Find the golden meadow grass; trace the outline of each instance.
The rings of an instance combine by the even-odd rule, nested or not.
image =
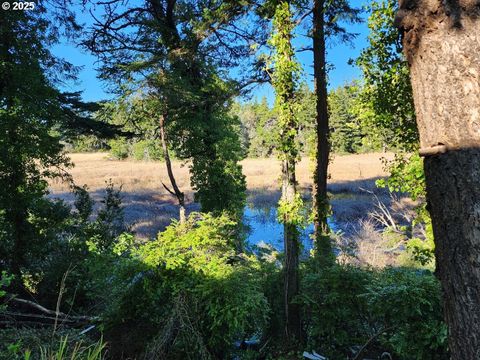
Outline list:
[[[105,181],[110,179],[117,184],[123,184],[123,191],[133,191],[154,190],[161,194],[167,194],[161,183],[169,184],[164,162],[125,160],[110,160],[108,153],[89,153],[87,154],[70,154],[70,158],[75,165],[70,171],[77,185],[85,184],[92,190],[97,190],[105,187]],[[374,178],[386,175],[381,161],[381,157],[392,158],[392,154],[376,153],[365,154],[334,156],[329,168],[330,176],[330,183],[348,182]],[[278,159],[247,159],[242,162],[243,170],[247,180],[248,190],[263,189],[275,190],[279,187],[278,181],[280,174],[280,165]],[[297,176],[300,187],[305,188],[311,186],[311,179],[313,166],[310,160],[305,158],[297,165]],[[191,191],[189,181],[188,163],[184,164],[178,161],[173,161],[173,170],[180,188],[187,192]],[[68,186],[59,181],[51,183],[51,191],[56,192],[68,191]]]
[[[87,154],[69,154],[75,166],[69,171],[77,185],[87,185],[92,195],[97,201],[102,198],[106,181],[112,180],[117,186],[122,186],[123,199],[126,221],[132,225],[132,229],[141,237],[151,237],[166,226],[177,213],[176,200],[163,188],[162,182],[170,186],[164,162],[125,160],[112,160],[107,153],[89,153]],[[332,199],[333,208],[338,218],[348,220],[364,213],[371,203],[371,197],[361,192],[363,188],[372,189],[375,179],[386,175],[381,158],[393,158],[392,154],[372,153],[366,154],[334,156],[329,168],[330,176],[329,183],[330,191],[336,194],[346,194],[345,198]],[[267,159],[245,159],[242,163],[247,182],[249,202],[252,206],[259,207],[273,206],[279,199],[279,186],[280,166],[279,161],[274,158]],[[186,194],[189,211],[198,210],[198,204],[193,203],[193,194],[189,182],[188,163],[173,161],[173,170],[179,186]],[[313,164],[309,159],[305,158],[297,166],[297,177],[300,188],[307,198],[311,189]],[[61,198],[72,203],[73,197],[66,183],[57,180],[50,184],[52,196]]]

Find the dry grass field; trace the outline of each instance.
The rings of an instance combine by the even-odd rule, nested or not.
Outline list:
[[[100,200],[103,195],[106,181],[112,180],[115,184],[122,187],[126,219],[140,237],[152,237],[169,222],[171,218],[176,216],[177,211],[174,198],[163,188],[162,182],[169,185],[165,164],[161,162],[148,162],[128,160],[121,161],[109,159],[108,153],[93,153],[91,154],[70,154],[71,159],[75,165],[70,172],[77,185],[87,185],[94,199]],[[335,217],[340,222],[348,222],[364,213],[371,204],[371,195],[363,190],[375,190],[374,181],[386,175],[383,169],[381,158],[391,159],[393,154],[372,153],[355,155],[335,156],[330,166],[330,174],[329,187],[332,194],[332,203]],[[242,162],[248,186],[249,202],[253,207],[265,207],[274,205],[278,199],[280,168],[279,162],[274,159],[247,159]],[[193,194],[189,184],[188,164],[174,162],[174,171],[179,187],[186,193],[190,210],[198,209],[198,205],[193,202]],[[299,164],[297,170],[299,185],[307,199],[312,185],[311,177],[313,166],[310,160],[304,158]],[[71,202],[73,198],[69,191],[69,185],[56,180],[50,184],[52,196]]]

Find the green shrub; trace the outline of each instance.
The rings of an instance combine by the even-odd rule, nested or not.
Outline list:
[[[137,139],[132,142],[125,139],[117,139],[109,141],[110,150],[110,154],[113,158],[121,160],[125,159],[131,156],[134,159],[138,161],[147,160],[163,160],[164,158],[163,151],[160,144],[159,140],[141,140]],[[169,156],[174,157],[173,150]]]
[[[164,160],[164,155],[163,150],[159,141],[157,140],[149,140],[147,145],[148,157],[149,160]],[[170,154],[169,154],[171,158],[175,158],[176,156],[174,151],[170,149]]]
[[[375,273],[352,266],[334,266],[317,271],[308,268],[303,280],[301,300],[304,309],[308,342],[308,348],[316,351],[321,354],[333,359],[344,359],[348,353],[351,346],[365,343],[368,339],[368,329],[371,321],[367,304],[365,299],[359,296],[365,292],[366,287],[372,280]]]
[[[115,139],[109,141],[108,144],[110,148],[110,155],[116,159],[123,160],[127,158],[130,154],[130,147],[126,139]]]
[[[106,149],[106,144],[105,140],[103,140],[93,135],[81,135],[73,139],[69,140],[71,144],[71,152],[91,152],[102,151]]]
[[[132,151],[133,158],[136,160],[147,160],[148,158],[148,142],[143,140],[144,141],[138,141],[134,143],[133,142],[131,153]]]
[[[395,354],[396,358],[408,360],[432,360],[449,359],[447,352],[447,330],[446,325],[443,321],[440,294],[440,284],[431,272],[411,269],[395,268],[388,268],[383,271],[377,273],[372,282],[366,287],[366,292],[361,297],[366,301],[371,312],[386,330],[379,338],[380,343]]]
[[[6,304],[3,303],[3,296],[4,298],[7,293],[4,289],[8,288],[10,285],[13,278],[13,276],[9,276],[6,271],[2,271],[0,278],[0,311],[4,311],[6,308]]]
[[[117,267],[114,283],[115,294],[110,293],[110,298],[115,300],[108,307],[107,328],[114,344],[123,342],[128,337],[131,352],[140,351],[146,344],[149,358],[171,358],[194,359],[227,358],[233,349],[234,341],[243,339],[261,331],[266,323],[268,312],[268,304],[263,294],[258,274],[260,267],[255,257],[245,255],[237,256],[234,251],[236,224],[225,216],[215,217],[203,214],[192,214],[185,224],[174,223],[158,236],[157,240],[143,246],[129,259]],[[114,340],[115,336],[123,339]]]
[[[121,244],[125,245],[125,239],[129,237],[124,221],[121,201],[120,190],[115,188],[112,182],[107,182],[104,196],[95,216],[92,211],[94,203],[89,195],[86,187],[74,187],[75,198],[73,212],[70,207],[63,206],[63,219],[56,224],[44,224],[52,234],[44,245],[47,250],[45,256],[36,260],[35,272],[29,273],[32,282],[31,290],[35,292],[37,301],[48,308],[53,308],[56,304],[59,292],[62,288],[63,305],[71,306],[76,311],[92,310],[97,301],[96,294],[105,285],[100,282],[105,275],[98,275],[99,270],[110,272],[111,262],[115,262],[118,255],[116,249]]]
[[[440,290],[438,282],[431,272],[402,268],[389,268],[382,270],[371,270],[348,266],[336,266],[318,271],[308,271],[304,278],[302,295],[299,300],[303,306],[305,314],[308,348],[332,359],[344,359],[349,356],[355,356],[356,351],[369,342],[363,354],[366,358],[379,356],[384,352],[390,353],[393,358],[408,360],[448,359],[446,339],[446,326],[443,321],[440,303]]]
[[[158,140],[140,140],[133,143],[131,151],[134,159],[139,161],[142,160],[161,160],[164,158],[162,149]],[[174,154],[170,154],[171,156]]]

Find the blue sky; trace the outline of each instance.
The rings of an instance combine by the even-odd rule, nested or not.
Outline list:
[[[96,69],[98,65],[94,56],[78,48],[71,42],[63,41],[52,49],[55,55],[62,57],[74,65],[81,67],[77,82],[69,84],[64,87],[64,91],[83,91],[83,99],[87,101],[95,101],[113,98],[106,90],[106,84],[97,78],[97,73]],[[329,72],[329,88],[335,88],[361,76],[359,69],[354,66],[348,64],[348,60],[357,58],[361,51],[367,44],[368,28],[365,22],[361,24],[349,25],[345,26],[350,32],[358,34],[357,38],[353,40],[353,44],[336,44],[328,48],[327,60],[335,67]],[[311,52],[303,52],[298,54],[298,58],[303,68],[307,82],[311,85],[313,71],[312,67],[312,56]],[[262,86],[254,89],[251,97],[259,99],[265,95],[272,105],[274,96],[271,86]],[[88,13],[80,13],[80,21],[89,24],[91,21]],[[297,39],[297,43],[311,41],[300,37]]]
[[[329,88],[335,88],[350,82],[361,77],[361,72],[359,68],[354,65],[348,65],[350,59],[354,60],[359,56],[361,51],[367,46],[369,30],[365,19],[364,23],[351,25],[345,25],[346,30],[353,34],[357,34],[356,38],[349,44],[343,43],[327,44],[327,61],[333,66],[328,75],[329,79]],[[301,52],[297,54],[297,58],[301,64],[305,79],[308,84],[312,87],[313,75],[313,52]],[[267,85],[262,87],[257,88],[253,96],[259,98],[266,96],[270,105],[274,102],[274,94],[271,86]],[[294,43],[297,48],[305,46],[311,46],[311,40],[306,38],[302,39],[299,35]]]

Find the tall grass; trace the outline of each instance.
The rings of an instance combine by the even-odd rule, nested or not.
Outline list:
[[[66,336],[60,340],[59,348],[55,350],[44,348],[40,348],[40,356],[39,360],[103,360],[105,355],[105,349],[106,343],[101,339],[97,342],[91,345],[86,346],[81,342],[75,342],[72,348],[68,342],[68,337]],[[33,360],[31,350],[26,350],[24,356],[24,360]]]

